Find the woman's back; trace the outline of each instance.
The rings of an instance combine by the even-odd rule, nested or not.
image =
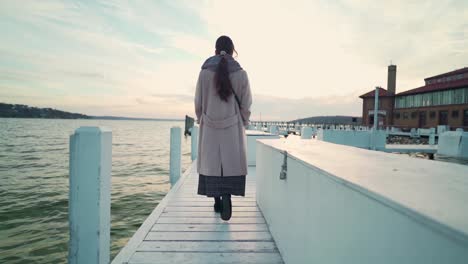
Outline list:
[[[201,112],[213,120],[222,120],[238,114],[239,110],[238,104],[234,94],[228,97],[226,101],[222,100],[218,94],[215,85],[215,72],[205,69],[201,71],[199,80],[201,104],[202,107]],[[236,94],[241,103],[248,95],[249,91],[247,74],[243,69],[238,71],[234,72],[229,75],[234,93]],[[242,116],[248,120],[248,116]]]

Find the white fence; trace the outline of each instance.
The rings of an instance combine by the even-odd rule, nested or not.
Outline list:
[[[247,158],[248,166],[255,166],[256,164],[256,140],[259,139],[277,139],[281,138],[277,135],[275,135],[268,133],[256,131],[248,130],[246,131],[247,141]]]
[[[468,132],[458,131],[448,131],[443,133],[439,136],[438,149],[437,154],[447,156],[458,158],[468,159]]]
[[[262,140],[257,143],[257,202],[268,224],[269,228],[286,263],[290,264],[301,263],[412,263],[465,263],[468,259],[468,212],[465,207],[468,202],[468,190],[459,186],[468,186],[468,167],[462,165],[411,158],[406,156],[366,150],[317,141],[288,139],[287,143],[279,140]],[[287,163],[283,164],[286,156]]]
[[[317,138],[320,140],[332,143],[351,146],[368,149],[374,149],[374,145],[376,150],[384,150],[386,143],[386,138],[387,134],[385,130],[379,130],[374,133],[372,130],[363,131],[359,130],[346,130],[324,129],[320,129],[317,133]]]

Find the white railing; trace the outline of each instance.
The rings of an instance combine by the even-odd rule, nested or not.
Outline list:
[[[320,140],[332,143],[351,146],[368,149],[385,150],[387,132],[384,130],[375,130],[377,131],[369,130],[347,130],[325,129],[319,129],[316,137]]]
[[[413,158],[402,155],[398,155],[332,144],[326,142],[287,138],[289,140],[260,140],[257,144],[256,191],[258,204],[266,220],[284,261],[289,264],[316,263],[425,263],[439,263],[464,264],[468,259],[468,213],[466,209],[468,202],[468,189],[460,187],[468,185],[468,166]]]

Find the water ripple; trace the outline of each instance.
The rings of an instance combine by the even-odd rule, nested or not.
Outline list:
[[[0,263],[66,263],[68,239],[68,153],[69,135],[80,126],[109,126],[113,132],[112,204],[111,253],[113,257],[133,234],[152,210],[162,199],[169,188],[169,128],[176,125],[183,127],[183,122],[114,121],[92,120],[5,119],[0,118],[0,127],[5,128],[0,130],[0,238]],[[186,169],[190,163],[190,140],[182,140],[183,165]]]

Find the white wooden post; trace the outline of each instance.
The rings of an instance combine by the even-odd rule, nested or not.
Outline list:
[[[377,86],[375,89],[374,112],[374,124],[372,133],[371,137],[372,141],[371,142],[373,151],[374,150],[376,150],[376,136],[378,128],[378,113],[379,91]]]
[[[170,139],[170,179],[171,187],[174,186],[176,182],[177,182],[181,175],[181,128],[179,127],[173,127],[171,128]]]
[[[191,160],[193,161],[197,159],[198,151],[198,131],[199,131],[198,127],[194,125],[191,132]]]
[[[311,127],[303,127],[301,133],[301,139],[311,139],[312,137],[313,132]]]
[[[268,131],[272,134],[278,135],[279,133],[278,127],[276,125],[272,125],[271,127],[270,125],[270,131]]]
[[[429,136],[429,145],[435,145],[435,136],[432,132]]]
[[[70,233],[68,263],[75,264],[106,264],[110,262],[110,234],[111,176],[112,144],[112,135],[111,130],[97,127],[80,127],[70,137],[69,172],[69,221]]]

